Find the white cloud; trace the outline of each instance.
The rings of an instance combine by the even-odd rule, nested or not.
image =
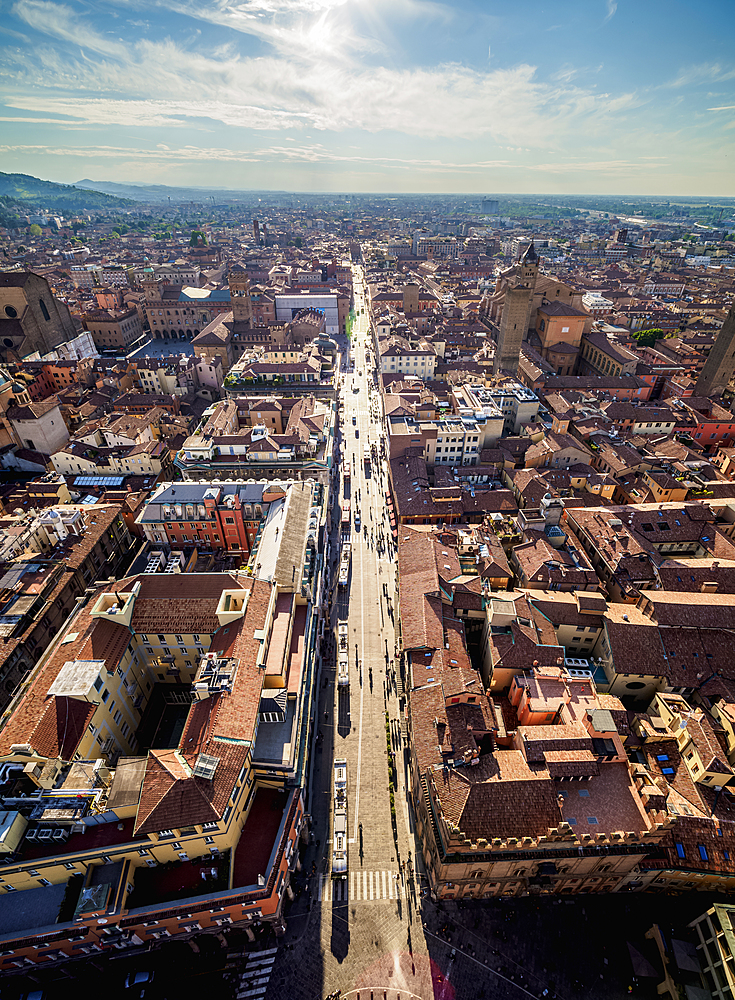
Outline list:
[[[703,63],[682,68],[674,79],[662,85],[668,88],[676,88],[690,86],[701,83],[720,82],[735,79],[735,69],[724,66],[719,63]]]
[[[607,0],[607,11],[603,23],[610,21],[615,14],[617,10],[618,5],[617,0]]]
[[[100,145],[81,147],[34,145],[17,144],[13,145],[0,145],[0,153],[16,153],[20,152],[40,154],[56,157],[100,158],[121,160],[131,157],[138,159],[158,161],[162,163],[169,163],[173,161],[222,161],[240,163],[258,163],[258,158],[240,151],[225,148],[217,149],[188,146],[167,150],[106,146]]]
[[[687,142],[651,114],[643,128],[632,114],[652,96],[633,92],[598,93],[585,82],[598,67],[565,64],[543,79],[531,64],[501,66],[489,60],[475,69],[459,62],[417,65],[405,57],[399,21],[433,21],[444,26],[458,16],[455,8],[428,0],[209,0],[114,0],[132,16],[150,18],[152,26],[166,19],[176,37],[130,29],[130,38],[114,38],[95,26],[93,6],[83,15],[63,2],[16,0],[13,10],[22,23],[45,37],[34,36],[33,59],[25,46],[0,49],[0,83],[9,94],[4,104],[19,113],[6,119],[71,130],[145,129],[152,143],[165,139],[155,150],[126,150],[113,146],[89,147],[91,155],[105,158],[135,156],[139,161],[183,163],[195,160],[296,164],[373,164],[377,170],[472,174],[482,170],[520,169],[532,150],[554,163],[529,169],[594,173],[632,170],[638,155],[649,151],[651,130],[655,128],[660,149],[688,149]],[[721,81],[735,75],[728,67],[714,62],[683,69],[668,86],[684,86],[686,80]],[[262,144],[256,152],[175,145],[184,128],[196,136],[211,132],[218,147]],[[346,132],[344,142],[361,142],[360,148],[331,149]],[[608,21],[616,12],[618,0],[607,0]],[[726,88],[708,100],[729,100]],[[378,138],[357,139],[359,131]]]
[[[125,45],[99,34],[90,28],[88,24],[80,21],[74,12],[64,4],[53,3],[48,0],[18,0],[13,9],[13,13],[33,29],[98,53],[124,59],[126,55]]]
[[[94,63],[44,47],[32,62],[16,54],[14,94],[5,102],[18,110],[61,114],[80,123],[180,127],[194,119],[210,119],[230,126],[260,130],[316,128],[321,131],[362,130],[375,133],[386,130],[422,137],[471,138],[490,137],[499,142],[547,147],[560,142],[580,128],[592,133],[609,118],[637,105],[634,94],[603,95],[563,82],[547,83],[537,80],[534,66],[476,71],[456,63],[423,68],[367,67],[356,61],[348,67],[314,52],[298,60],[279,57],[242,58],[227,48],[215,54],[186,51],[170,40],[140,41]],[[43,0],[21,0],[25,3],[39,3]]]
[[[658,170],[667,164],[660,162],[642,162],[638,160],[616,160],[611,158],[597,161],[580,162],[566,161],[562,163],[540,163],[528,167],[531,171],[554,173],[602,173],[618,175],[653,169]]]

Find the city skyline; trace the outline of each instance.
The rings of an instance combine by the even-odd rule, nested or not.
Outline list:
[[[422,0],[253,0],[197,6],[184,0],[122,0],[109,4],[20,0],[4,8],[1,168],[71,184],[81,179],[298,191],[592,193],[732,196],[730,157],[735,116],[735,64],[728,49],[735,25],[734,9],[720,0],[699,4],[696,21],[685,3],[635,5],[631,0],[569,1],[554,5],[532,0],[516,10],[471,0],[450,5]]]

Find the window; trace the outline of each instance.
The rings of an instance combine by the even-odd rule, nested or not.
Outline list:
[[[665,762],[669,760],[669,758],[667,754],[663,754],[659,755],[656,755],[656,760],[660,762]]]
[[[675,771],[672,767],[665,767],[660,770],[662,770],[662,774],[668,776],[674,775]]]
[[[684,846],[682,843],[676,842],[675,846],[678,858],[681,859],[685,859],[686,856]]]
[[[705,861],[709,861],[708,853],[706,847],[702,844],[698,844],[697,846],[701,860]]]
[[[102,702],[105,703],[109,700],[110,695],[108,690],[106,689],[102,691],[101,698]]]

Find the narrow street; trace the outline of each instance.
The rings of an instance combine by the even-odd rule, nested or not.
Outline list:
[[[331,630],[332,644],[322,668],[310,802],[314,843],[307,854],[308,888],[291,910],[285,948],[278,955],[267,997],[276,998],[287,981],[289,996],[315,1000],[339,988],[343,995],[382,996],[432,998],[432,980],[419,911],[420,886],[411,873],[415,849],[406,796],[406,757],[400,729],[399,695],[402,689],[395,647],[393,608],[396,569],[395,548],[386,513],[387,463],[381,455],[382,419],[380,396],[374,384],[374,353],[359,268],[355,269],[355,320],[351,340],[342,357],[340,461],[349,464],[351,474],[346,481],[340,470],[338,504],[350,501],[351,569],[347,586],[338,588],[339,526],[337,517],[333,538]],[[348,867],[345,879],[331,877],[333,761],[341,758],[347,761],[348,837]],[[338,621],[348,623],[349,686],[337,686],[336,654]],[[391,818],[386,720],[390,737],[395,789],[396,833]],[[366,445],[371,461],[363,461]]]

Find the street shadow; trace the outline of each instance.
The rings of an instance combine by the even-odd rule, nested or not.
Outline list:
[[[330,948],[331,952],[338,962],[343,962],[349,951],[350,939],[349,916],[349,901],[347,897],[347,886],[345,881],[344,890],[344,899],[333,900],[332,907],[332,926]],[[335,885],[335,892],[338,887]]]

